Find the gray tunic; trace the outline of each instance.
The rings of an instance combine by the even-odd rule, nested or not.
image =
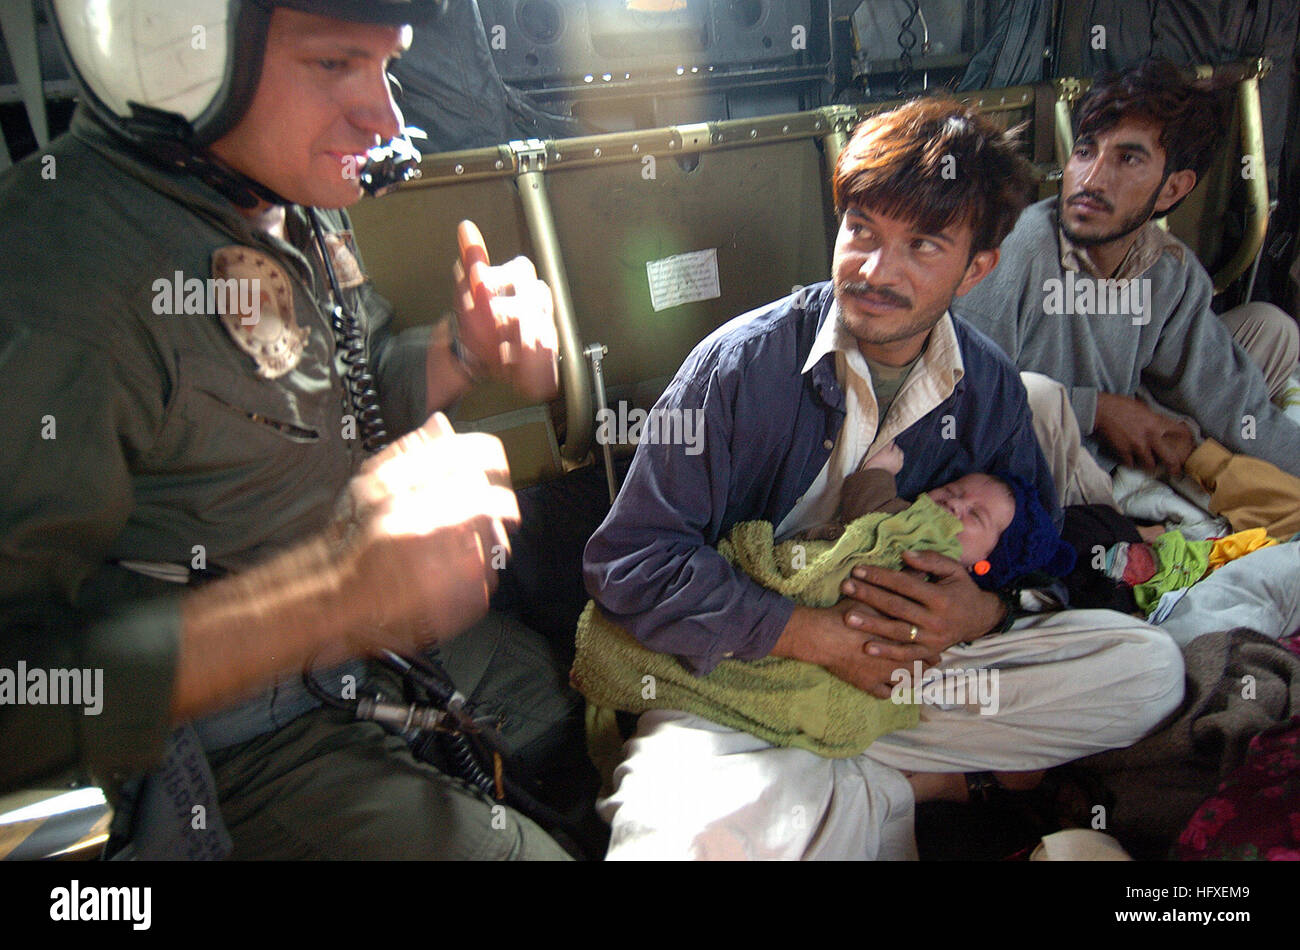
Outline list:
[[[1262,458],[1300,477],[1300,428],[1271,403],[1264,378],[1210,308],[1213,285],[1189,248],[1181,258],[1165,252],[1140,278],[1149,281],[1150,313],[1055,313],[1053,291],[1069,285],[1061,263],[1055,197],[1028,207],[1001,247],[1001,259],[993,272],[965,296],[956,299],[952,309],[998,343],[1022,371],[1040,372],[1066,385],[1083,435],[1093,434],[1098,391],[1133,397],[1142,383],[1163,406],[1196,419],[1204,433],[1234,451]],[[1070,280],[1076,285],[1089,278],[1075,273]],[[1085,439],[1096,455],[1096,439]]]

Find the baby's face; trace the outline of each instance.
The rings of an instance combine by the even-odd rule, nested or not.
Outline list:
[[[960,563],[969,568],[990,555],[1002,534],[1012,522],[1015,512],[1014,494],[1003,482],[985,474],[973,473],[927,492],[932,500],[961,520],[963,527],[959,537],[963,552]]]

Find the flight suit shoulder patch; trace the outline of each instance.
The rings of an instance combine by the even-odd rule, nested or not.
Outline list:
[[[336,278],[341,289],[351,289],[365,283],[365,276],[361,269],[357,255],[353,236],[350,231],[345,230],[326,234],[325,242],[329,251]]]
[[[258,375],[267,379],[274,379],[287,373],[299,363],[311,328],[299,326],[294,312],[292,287],[285,269],[269,255],[252,247],[233,245],[217,249],[212,256],[212,275],[215,280],[236,281],[234,297],[240,304],[222,308],[220,319],[238,347],[256,362]]]

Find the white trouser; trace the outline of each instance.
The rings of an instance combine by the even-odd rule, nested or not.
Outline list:
[[[1300,355],[1300,332],[1294,319],[1288,314],[1273,305],[1261,302],[1248,302],[1219,316],[1236,341],[1263,373],[1272,400],[1279,403],[1288,386]]]
[[[827,759],[801,749],[775,747],[748,735],[682,712],[654,711],[644,714],[615,774],[613,795],[597,804],[601,815],[613,825],[609,859],[915,859],[913,792],[902,772],[1033,771],[1136,742],[1182,701],[1183,657],[1171,639],[1159,629],[1110,610],[1068,611],[1021,620],[1013,630],[946,651],[939,670],[954,680],[979,669],[994,686],[991,716],[982,714],[980,700],[970,695],[964,705],[923,704],[918,726],[886,735],[854,759]]]
[[[1082,444],[1082,435],[1066,387],[1045,375],[1027,371],[1020,374],[1031,410],[1034,432],[1056,486],[1058,504],[1062,506],[1078,504],[1105,504],[1119,510],[1113,494],[1111,477]]]

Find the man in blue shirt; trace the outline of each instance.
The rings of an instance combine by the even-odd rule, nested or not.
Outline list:
[[[652,413],[669,419],[692,414],[702,445],[641,444],[620,497],[585,551],[586,586],[605,612],[651,649],[676,655],[694,672],[706,675],[722,658],[788,657],[812,662],[872,694],[887,698],[895,672],[919,662],[941,676],[994,671],[1013,689],[993,698],[1001,713],[982,717],[974,704],[924,709],[921,726],[883,738],[856,759],[828,760],[798,749],[781,748],[685,713],[657,710],[643,715],[603,812],[614,823],[610,857],[907,857],[916,854],[911,827],[914,800],[966,797],[965,771],[998,770],[1005,785],[1032,784],[1036,770],[1136,740],[1182,698],[1181,657],[1164,634],[1117,614],[1096,610],[1019,623],[1012,634],[986,638],[1009,619],[1001,598],[979,589],[958,562],[928,552],[907,555],[912,574],[860,567],[837,607],[800,607],[737,572],[712,548],[738,521],[769,520],[780,539],[830,520],[846,477],[893,443],[905,453],[898,493],[906,497],[972,472],[1010,469],[1035,486],[1046,508],[1059,516],[1053,484],[1033,435],[1025,394],[1014,367],[989,340],[948,314],[949,302],[989,274],[1033,179],[1009,136],[970,110],[944,100],[923,100],[864,122],[836,163],[835,200],[843,215],[830,282],[738,318],[715,332],[693,351]]]

